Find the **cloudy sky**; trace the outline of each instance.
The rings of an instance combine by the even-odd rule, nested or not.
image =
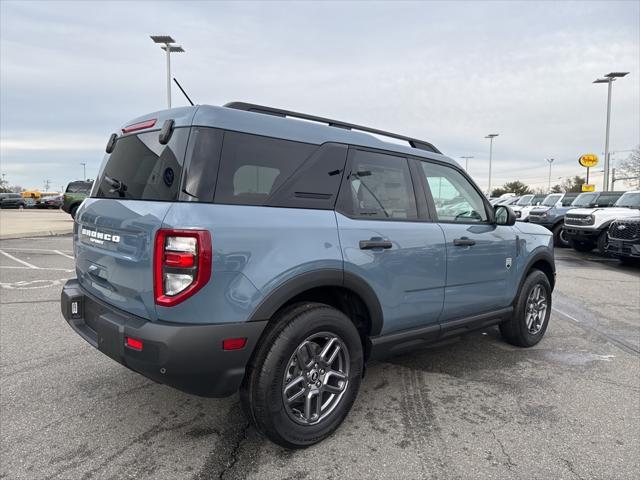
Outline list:
[[[165,107],[165,66],[163,52],[149,38],[150,34],[171,34],[187,51],[173,56],[173,72],[196,103],[219,105],[235,99],[266,104],[372,126],[429,140],[450,156],[472,155],[469,171],[481,186],[486,186],[488,169],[488,133],[500,133],[494,144],[494,185],[519,178],[535,187],[546,187],[548,170],[545,158],[554,157],[553,177],[584,173],[577,163],[579,154],[604,150],[606,85],[591,84],[595,78],[611,71],[628,71],[632,74],[613,85],[611,148],[621,160],[640,140],[640,1],[532,2],[412,2],[296,3],[150,2],[16,2],[0,1],[0,114],[1,172],[11,184],[42,188],[44,180],[51,180],[52,190],[82,176],[81,162],[87,162],[87,177],[95,177],[109,134],[129,119]],[[173,93],[174,106],[187,103],[177,91]]]

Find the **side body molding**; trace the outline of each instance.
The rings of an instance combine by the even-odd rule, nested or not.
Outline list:
[[[374,291],[367,282],[355,274],[338,269],[322,269],[308,272],[290,278],[267,294],[251,316],[248,321],[262,321],[270,319],[288,300],[310,289],[322,287],[342,287],[352,291],[362,299],[369,312],[372,328],[371,335],[376,336],[381,332],[383,324],[383,316],[381,306]]]

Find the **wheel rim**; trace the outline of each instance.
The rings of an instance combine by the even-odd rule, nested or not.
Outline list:
[[[345,344],[339,336],[329,332],[320,332],[310,336],[300,343],[290,358],[284,376],[282,390],[282,396],[285,408],[289,416],[299,424],[310,425],[319,423],[332,413],[346,392],[349,381],[349,353]]]
[[[560,240],[562,244],[568,244],[568,241],[566,237],[566,233],[564,229],[561,229],[559,235]]]
[[[525,316],[526,326],[529,333],[534,335],[540,332],[544,323],[548,306],[547,297],[545,290],[541,284],[536,284],[529,294],[527,299]]]

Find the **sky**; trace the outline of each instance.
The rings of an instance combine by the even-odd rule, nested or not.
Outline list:
[[[613,84],[610,148],[614,165],[640,143],[640,1],[524,2],[261,2],[104,2],[0,1],[0,171],[9,184],[41,189],[47,179],[53,191],[83,176],[83,162],[89,179],[96,175],[109,135],[129,120],[166,107],[165,55],[148,35],[170,34],[187,52],[172,55],[172,72],[196,103],[218,105],[238,100],[284,108],[375,127],[427,140],[454,159],[469,155],[469,173],[483,189],[488,185],[489,132],[500,134],[494,141],[492,186],[519,179],[535,188],[547,187],[549,170],[546,158],[552,158],[552,185],[569,175],[583,175],[585,171],[577,162],[579,155],[604,151],[607,86],[591,82],[610,71],[632,72]],[[173,106],[186,105],[186,99],[174,88]]]

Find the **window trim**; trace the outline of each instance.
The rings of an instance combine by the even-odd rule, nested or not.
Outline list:
[[[417,161],[436,165],[453,170],[462,175],[463,178],[468,181],[471,186],[480,196],[483,203],[487,220],[485,221],[474,221],[476,222],[442,220],[438,218],[435,202],[425,174],[421,165],[417,165],[420,178],[424,191],[429,209],[434,222],[444,224],[469,225],[496,225],[495,212],[485,195],[467,173],[461,168],[456,165],[450,163],[440,162],[428,159],[413,157],[411,158]]]
[[[334,211],[354,220],[371,221],[425,223],[425,218],[421,218],[420,211],[418,193],[419,187],[417,187],[415,178],[411,169],[411,163],[406,155],[396,152],[352,145],[348,145],[347,159]],[[353,214],[353,205],[351,201],[351,195],[348,194],[349,182],[354,157],[357,151],[385,155],[404,160],[406,163],[412,187],[416,209],[416,218],[379,218],[381,217],[369,218],[358,216]]]

